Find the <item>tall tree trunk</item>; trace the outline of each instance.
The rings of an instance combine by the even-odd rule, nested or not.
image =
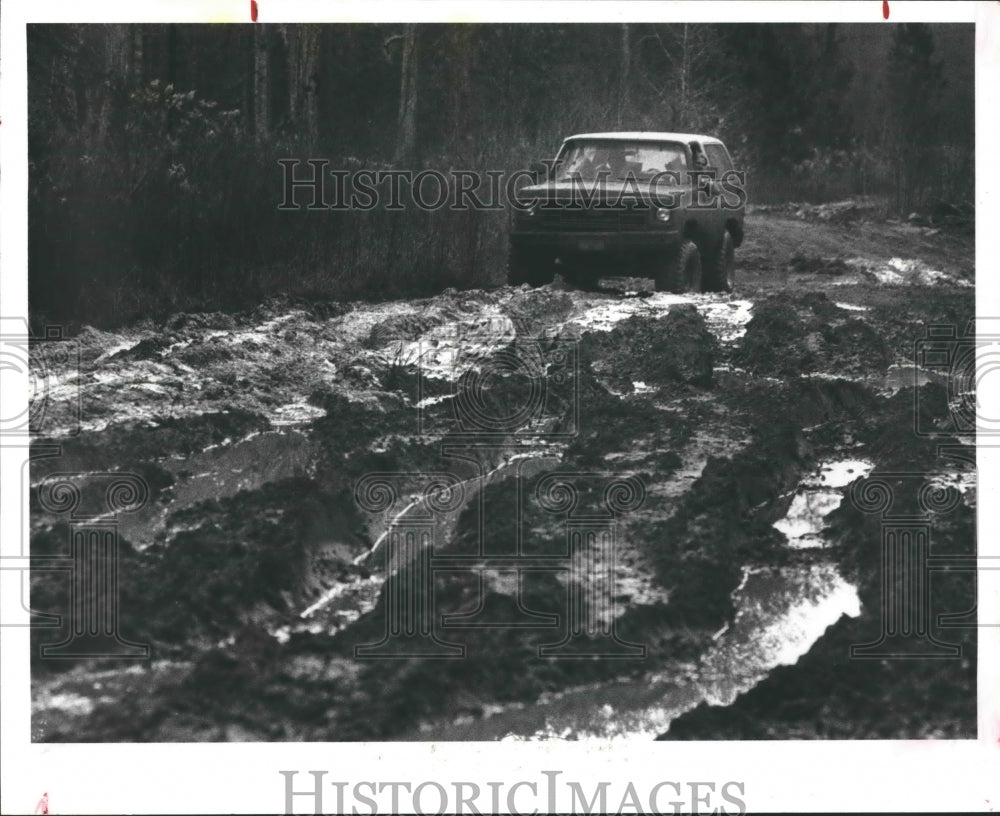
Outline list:
[[[689,33],[688,24],[684,23],[682,29],[680,64],[680,81],[679,108],[680,124],[683,129],[688,129],[690,126],[688,112],[689,81],[690,75]]]
[[[300,26],[298,41],[299,52],[296,58],[297,78],[296,88],[300,97],[296,104],[296,110],[301,119],[308,148],[314,148],[318,140],[318,67],[320,43],[320,28],[314,24]]]
[[[627,23],[621,25],[621,41],[619,83],[616,118],[617,128],[622,128],[624,116],[629,112],[630,106],[629,96],[631,60],[631,40],[630,27]]]
[[[145,55],[145,42],[143,32],[143,27],[139,25],[130,26],[132,37],[132,59],[130,80],[133,88],[139,87],[143,84],[145,75],[144,65]]]
[[[402,49],[397,144],[394,158],[396,162],[412,159],[415,152],[416,136],[418,62],[417,26],[411,23],[406,25],[402,37]]]
[[[254,130],[256,138],[259,142],[265,141],[269,134],[269,58],[267,34],[266,26],[254,25],[253,34],[254,69],[253,73],[254,85],[253,97],[254,105]]]
[[[473,124],[469,120],[470,109],[472,68],[475,58],[475,40],[472,25],[457,25],[450,32],[450,51],[454,54],[451,74],[449,106],[450,110],[449,121],[453,147],[463,159],[472,158],[464,156],[464,145],[468,144],[468,138]]]
[[[300,70],[299,65],[300,54],[299,41],[299,31],[301,26],[294,24],[290,25],[282,24],[278,28],[285,46],[285,51],[287,62],[287,75],[288,119],[290,124],[294,129],[298,124],[298,114]]]
[[[166,79],[167,83],[177,85],[179,77],[180,64],[179,30],[177,24],[168,24],[167,29],[167,74]]]
[[[319,27],[314,24],[281,25],[280,30],[286,48],[287,66],[288,121],[294,132],[304,139],[308,148],[314,147],[318,138],[318,119],[317,70],[319,47]]]
[[[167,87],[172,87],[173,91],[179,90],[181,74],[182,54],[186,51],[182,47],[180,40],[180,27],[175,24],[167,24]],[[173,134],[178,122],[178,111],[171,106],[167,111],[166,122],[167,134]]]
[[[105,69],[111,84],[128,84],[131,79],[134,43],[130,26],[122,24],[108,25],[106,31]]]

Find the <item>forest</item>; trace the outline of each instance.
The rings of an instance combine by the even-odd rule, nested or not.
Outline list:
[[[508,211],[281,211],[284,159],[326,158],[332,168],[512,172],[553,155],[563,137],[575,132],[622,129],[705,132],[723,138],[746,175],[750,205],[786,201],[825,202],[856,195],[884,198],[886,212],[904,217],[940,202],[971,202],[974,188],[974,28],[968,25],[673,24],[29,25],[29,303],[32,321],[108,327],[183,310],[244,308],[270,296],[344,299],[404,297],[462,288],[503,284]]]

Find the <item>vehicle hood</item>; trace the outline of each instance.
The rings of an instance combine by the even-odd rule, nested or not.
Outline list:
[[[675,206],[688,188],[665,180],[655,183],[633,180],[628,181],[582,182],[547,182],[527,186],[519,190],[518,198],[525,199],[570,201],[580,199],[587,200],[592,198],[596,202],[612,202],[619,199],[628,200],[640,199],[647,203],[655,202],[668,206]]]

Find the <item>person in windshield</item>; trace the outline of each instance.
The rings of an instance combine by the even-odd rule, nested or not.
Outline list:
[[[676,143],[592,143],[575,143],[570,146],[556,173],[556,180],[561,181],[581,180],[586,181],[595,181],[601,178],[614,181],[626,180],[629,176],[639,179],[650,179],[665,171],[679,173],[687,168],[684,146]]]
[[[599,149],[595,144],[585,144],[574,148],[567,160],[565,172],[560,175],[560,180],[570,180],[574,179],[591,180],[596,179],[601,171],[610,172],[608,149]]]

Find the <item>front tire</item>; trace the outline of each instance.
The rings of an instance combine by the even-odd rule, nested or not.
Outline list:
[[[684,240],[676,249],[671,252],[663,263],[656,276],[656,291],[666,291],[677,294],[688,292],[697,292],[701,290],[702,269],[700,252],[696,244],[689,240]]]
[[[510,285],[517,286],[526,283],[533,287],[537,287],[552,283],[555,272],[552,264],[541,260],[522,249],[511,246],[509,250],[507,264],[507,280]]]

